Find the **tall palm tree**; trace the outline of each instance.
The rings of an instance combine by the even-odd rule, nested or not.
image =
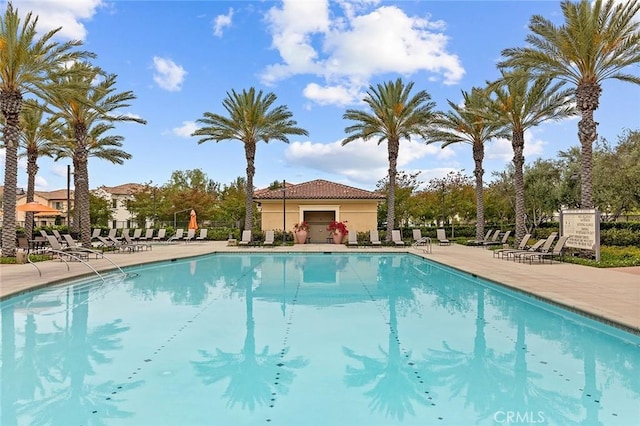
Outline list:
[[[53,157],[53,146],[47,136],[49,132],[47,121],[43,121],[43,106],[36,101],[27,99],[24,103],[20,123],[22,130],[20,137],[21,143],[25,151],[22,155],[27,158],[27,173],[28,177],[27,188],[27,202],[34,202],[35,184],[35,178],[39,168],[37,164],[38,158],[44,156]],[[27,212],[25,220],[25,230],[27,238],[31,241],[34,222],[34,212]]]
[[[115,84],[117,76],[113,74],[105,74],[98,68],[86,63],[75,63],[70,68],[70,72],[63,77],[54,79],[57,85],[65,89],[55,93],[49,92],[46,98],[52,108],[52,117],[67,126],[67,134],[72,136],[74,175],[75,215],[82,245],[86,247],[91,247],[91,231],[90,227],[88,158],[92,152],[95,157],[99,153],[114,163],[120,163],[131,156],[118,149],[112,150],[112,146],[121,146],[122,137],[116,136],[96,139],[95,137],[113,128],[112,123],[125,121],[146,124],[145,120],[129,115],[115,114],[116,110],[130,106],[127,102],[136,98],[132,91],[116,92]],[[67,146],[67,155],[71,147]]]
[[[395,196],[398,154],[401,138],[410,139],[413,134],[426,138],[426,132],[435,115],[432,111],[436,103],[430,102],[431,96],[425,91],[420,91],[411,97],[411,93],[414,83],[410,82],[406,86],[400,77],[395,82],[391,81],[375,86],[371,85],[363,101],[369,106],[370,111],[364,111],[349,109],[343,114],[343,119],[354,121],[357,123],[345,128],[345,132],[349,135],[342,142],[343,146],[353,141],[361,139],[365,141],[374,137],[378,138],[378,145],[387,140],[389,167],[388,171],[387,212],[387,231],[386,240],[391,241],[395,220]]]
[[[484,236],[484,222],[483,171],[484,144],[492,139],[500,137],[508,138],[508,131],[496,121],[487,119],[486,114],[491,108],[490,92],[486,89],[472,88],[471,93],[462,90],[463,104],[459,105],[447,99],[451,111],[438,115],[433,124],[433,128],[429,132],[429,139],[426,143],[442,142],[442,149],[454,143],[465,143],[471,145],[474,162],[475,189],[476,195],[476,240],[482,240]]]
[[[237,140],[244,144],[246,163],[246,204],[244,229],[250,230],[253,225],[253,200],[256,146],[257,142],[262,140],[266,143],[273,139],[289,143],[288,135],[309,135],[306,130],[297,126],[297,122],[292,119],[293,114],[289,111],[286,105],[272,107],[277,98],[275,94],[271,93],[263,94],[262,90],[258,91],[252,87],[248,90],[244,90],[240,93],[232,90],[223,101],[223,106],[228,113],[228,118],[218,114],[207,112],[197,122],[205,126],[193,132],[191,136],[203,136],[199,139],[198,144],[210,141]]]
[[[502,65],[512,67],[528,67],[536,74],[575,84],[575,102],[582,119],[578,122],[578,135],[582,149],[581,194],[581,203],[583,208],[593,208],[592,146],[597,137],[597,124],[594,119],[594,112],[598,107],[602,89],[601,84],[603,80],[612,78],[633,83],[640,84],[640,77],[623,72],[625,68],[640,62],[640,22],[637,18],[640,7],[640,0],[630,0],[626,2],[582,0],[576,3],[566,0],[560,3],[565,21],[564,25],[558,26],[541,16],[535,15],[530,19],[529,29],[533,32],[525,38],[530,47],[505,49],[502,54],[507,58]]]
[[[571,95],[573,90],[562,90],[563,82],[553,83],[551,78],[534,78],[528,71],[521,69],[510,72],[502,68],[502,78],[488,86],[494,90],[495,98],[493,114],[496,121],[503,124],[511,133],[511,143],[514,154],[513,158],[515,187],[516,241],[520,241],[526,233],[525,218],[524,173],[524,131],[549,120],[559,120],[574,114]]]
[[[98,123],[96,126],[88,125],[88,133],[87,157],[93,157],[108,161],[114,164],[123,165],[124,161],[132,158],[132,155],[119,148],[123,145],[124,136],[116,135],[105,135],[103,134],[116,128],[112,123]],[[55,142],[52,148],[56,162],[62,158],[70,158],[75,166],[74,156],[76,149],[76,142],[73,128],[66,124],[53,131],[50,139]],[[74,209],[74,231],[78,233],[79,215],[80,209]],[[77,191],[74,191],[74,205],[79,206],[79,199],[77,195]]]
[[[58,90],[55,86],[49,86],[51,72],[65,71],[60,65],[78,60],[84,57],[93,57],[91,53],[71,50],[81,45],[81,41],[71,41],[61,44],[51,40],[62,27],[48,32],[39,37],[36,28],[38,18],[28,12],[22,24],[17,11],[9,1],[4,15],[0,20],[0,111],[4,117],[3,138],[6,151],[4,185],[2,233],[2,256],[14,256],[16,246],[16,225],[15,216],[17,180],[17,152],[19,143],[20,127],[19,123],[24,94],[29,93],[39,96],[46,91]]]

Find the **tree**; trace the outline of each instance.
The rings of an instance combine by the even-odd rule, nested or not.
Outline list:
[[[462,91],[463,104],[459,105],[447,99],[450,109],[451,110],[437,116],[433,128],[429,133],[429,143],[442,142],[442,149],[454,143],[465,143],[471,145],[474,164],[476,206],[476,239],[481,241],[484,237],[484,223],[483,174],[484,144],[492,139],[499,137],[508,137],[508,133],[498,121],[487,119],[487,111],[491,109],[491,102],[490,93],[487,89],[472,88],[471,93]]]
[[[91,223],[95,226],[108,227],[109,222],[112,218],[112,210],[111,212],[109,201],[103,198],[97,196],[93,194],[90,194],[90,219]]]
[[[9,1],[4,15],[0,20],[0,111],[4,117],[3,138],[5,149],[5,161],[4,194],[9,196],[3,196],[2,257],[14,256],[16,245],[16,224],[15,217],[17,181],[17,152],[20,134],[20,118],[24,94],[29,93],[39,97],[45,92],[60,89],[49,84],[51,73],[64,72],[64,68],[59,66],[93,55],[87,52],[71,50],[83,43],[79,41],[71,41],[60,44],[51,40],[62,27],[47,32],[38,38],[36,26],[38,19],[28,12],[22,25],[17,11]]]
[[[562,26],[557,26],[547,19],[539,15],[534,15],[530,21],[529,28],[532,33],[525,38],[530,47],[505,49],[502,53],[507,59],[501,65],[512,67],[526,67],[536,74],[548,78],[555,78],[575,85],[575,104],[582,117],[578,124],[578,135],[582,150],[581,187],[581,208],[594,208],[593,196],[592,153],[593,144],[597,139],[597,124],[594,119],[594,112],[598,107],[602,89],[601,84],[603,80],[612,78],[640,85],[640,77],[622,71],[626,68],[640,61],[640,22],[637,18],[640,7],[640,2],[636,0],[623,2],[595,0],[582,0],[576,3],[566,0],[560,3],[565,22]]]
[[[37,101],[31,100],[25,100],[23,106],[20,121],[22,132],[20,135],[20,140],[24,151],[21,155],[27,157],[27,173],[28,177],[27,188],[27,202],[34,202],[35,188],[35,178],[39,168],[37,164],[38,158],[42,156],[52,157],[54,153],[52,145],[47,138],[49,131],[49,126],[48,121],[43,123],[43,108]],[[29,240],[33,239],[32,233],[34,222],[34,212],[27,212],[25,220],[25,231],[26,235]]]
[[[386,140],[387,144],[389,166],[388,173],[387,209],[387,227],[386,240],[391,241],[393,228],[395,223],[395,196],[397,172],[397,160],[399,152],[399,145],[402,138],[409,140],[413,134],[423,138],[427,137],[427,130],[435,116],[433,109],[436,103],[430,102],[431,96],[425,91],[420,91],[411,97],[411,93],[414,83],[410,82],[406,85],[399,77],[395,82],[391,81],[375,86],[371,85],[363,101],[371,108],[369,112],[352,109],[348,109],[343,115],[343,119],[350,120],[357,123],[344,128],[348,136],[342,142],[343,146],[353,141],[362,139],[366,141],[372,138],[378,138],[378,145]]]
[[[131,157],[128,153],[112,147],[121,147],[122,136],[102,136],[105,132],[114,129],[113,123],[126,121],[146,124],[145,120],[129,115],[115,114],[116,111],[129,106],[128,101],[136,99],[132,91],[117,92],[115,87],[117,75],[113,74],[105,74],[102,70],[87,63],[74,63],[69,68],[69,73],[53,80],[56,85],[63,89],[58,92],[48,92],[45,99],[52,107],[52,118],[58,120],[62,126],[58,143],[62,146],[58,158],[72,155],[74,168],[75,217],[79,218],[75,223],[79,226],[80,240],[83,246],[91,248],[91,228],[89,206],[89,182],[88,159],[90,155],[99,156],[116,164],[122,164],[123,160]]]
[[[173,171],[169,182],[163,186],[162,193],[164,199],[163,206],[169,209],[169,215],[173,215],[177,212],[188,210],[183,214],[188,215],[191,209],[195,210],[200,220],[209,219],[216,215],[220,202],[220,185],[212,180],[200,169],[194,169],[183,171]]]
[[[562,171],[559,162],[551,160],[538,160],[524,169],[525,206],[526,216],[525,224],[527,228],[527,233],[533,233],[538,226],[542,223],[553,219],[553,215],[561,209],[560,200],[562,185],[561,175]]]
[[[515,237],[516,241],[520,241],[526,233],[525,218],[525,200],[523,175],[524,159],[524,134],[526,130],[536,126],[545,121],[563,119],[573,114],[574,110],[571,104],[571,91],[561,89],[564,83],[560,82],[553,83],[551,79],[542,77],[536,78],[524,69],[509,71],[501,69],[502,78],[491,84],[495,98],[493,114],[495,122],[502,123],[511,133],[511,142],[514,154],[513,158],[515,186],[515,210],[516,228]]]
[[[400,171],[397,174],[396,183],[395,208],[396,213],[395,215],[399,223],[406,226],[413,217],[412,213],[416,210],[412,199],[414,193],[422,183],[418,179],[421,172],[410,174]],[[388,177],[377,182],[376,187],[376,191],[382,194],[388,193]],[[378,209],[378,221],[382,222],[388,209],[386,203],[382,203]]]
[[[272,107],[277,98],[273,93],[263,94],[262,90],[257,92],[252,86],[249,90],[244,90],[240,93],[232,90],[223,101],[223,106],[229,115],[226,117],[206,111],[197,122],[205,126],[193,132],[192,136],[203,136],[199,139],[198,144],[210,141],[237,140],[244,144],[246,164],[246,177],[245,220],[244,229],[251,229],[253,225],[253,193],[254,189],[253,180],[255,173],[255,157],[258,140],[267,143],[271,140],[278,140],[289,144],[288,135],[309,135],[306,130],[297,126],[297,122],[292,119],[293,114],[289,111],[286,105]]]

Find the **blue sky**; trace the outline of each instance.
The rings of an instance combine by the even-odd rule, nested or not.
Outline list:
[[[349,123],[341,118],[346,108],[364,108],[361,100],[369,86],[398,78],[415,82],[414,90],[427,90],[438,109],[447,109],[447,100],[460,103],[462,92],[499,77],[496,65],[504,48],[523,46],[531,15],[540,14],[561,24],[560,1],[403,1],[349,0],[227,1],[107,1],[98,0],[14,1],[21,14],[31,11],[39,17],[38,27],[42,32],[62,25],[58,40],[83,39],[85,49],[98,54],[95,63],[110,73],[117,74],[117,91],[133,91],[137,98],[125,112],[145,119],[148,124],[119,123],[115,133],[125,137],[123,149],[134,157],[121,166],[90,158],[90,188],[135,182],[165,185],[174,170],[202,169],[209,178],[226,185],[245,173],[244,149],[239,141],[197,143],[198,139],[190,136],[205,111],[226,114],[221,104],[228,91],[255,88],[276,94],[278,104],[287,105],[298,125],[308,130],[309,137],[292,136],[290,145],[277,141],[257,144],[255,186],[261,188],[276,180],[300,183],[318,178],[372,190],[387,173],[386,144],[356,141],[343,147],[344,129]],[[444,149],[415,140],[402,142],[397,169],[408,172],[421,171],[420,179],[426,181],[458,169],[471,176],[473,168],[470,145],[458,144]],[[608,79],[605,83],[596,116],[599,134],[613,143],[625,128],[640,128],[640,87]],[[525,153],[527,164],[538,158],[554,158],[558,151],[578,145],[576,118],[546,124],[525,133]],[[41,158],[36,189],[46,191],[66,188],[67,160],[56,162]],[[485,181],[491,181],[491,171],[503,170],[513,155],[508,140],[492,141],[486,145]],[[26,164],[20,163],[18,185],[26,188]],[[8,3],[0,0],[3,12]],[[638,67],[626,71],[638,74]]]

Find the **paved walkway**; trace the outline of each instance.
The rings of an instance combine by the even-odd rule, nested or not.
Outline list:
[[[198,243],[155,244],[153,250],[133,253],[106,254],[108,258],[121,267],[170,259],[188,257],[217,252],[248,252],[252,251],[299,252],[338,251],[353,252],[364,250],[368,252],[393,251],[407,251],[530,294],[640,334],[640,267],[603,269],[563,263],[525,264],[493,258],[492,252],[486,249],[457,245],[432,247],[431,253],[425,253],[423,249],[410,247],[402,248],[351,248],[341,245],[315,244],[297,245],[293,247],[253,248],[228,247],[226,242],[196,242]],[[0,265],[0,299],[36,287],[67,280],[80,276],[94,274],[88,266],[77,262],[69,262],[69,272],[64,262],[49,261],[36,263],[42,273],[41,277],[33,265],[28,264],[14,265]],[[99,272],[114,268],[108,260],[91,258],[89,264]]]

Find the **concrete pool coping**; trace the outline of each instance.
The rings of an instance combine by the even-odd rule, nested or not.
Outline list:
[[[166,244],[154,244],[152,250],[130,253],[107,254],[108,258],[121,267],[217,253],[257,252],[261,253],[270,252],[286,253],[291,252],[390,252],[395,253],[408,252],[483,278],[618,327],[635,334],[640,334],[640,267],[620,268],[599,268],[563,263],[521,263],[494,258],[490,250],[454,244],[447,246],[432,245],[430,254],[421,247],[349,247],[344,245],[322,244],[306,244],[282,247],[242,247],[228,246],[226,240],[201,242]],[[31,264],[0,265],[0,299],[35,288],[71,280],[78,277],[94,274],[92,270],[80,262],[68,262],[69,271],[63,262],[55,260],[36,263],[43,276]],[[96,271],[105,271],[115,268],[108,260],[92,258],[88,262]]]

